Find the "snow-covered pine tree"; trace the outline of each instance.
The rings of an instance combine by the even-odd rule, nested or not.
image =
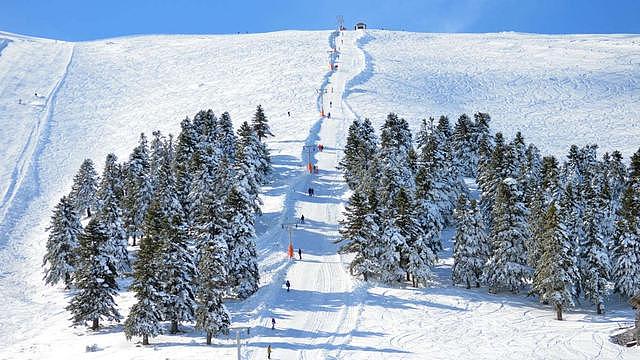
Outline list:
[[[217,129],[218,129],[217,135],[217,139],[216,139],[224,157],[225,157],[227,162],[232,165],[235,163],[236,159],[235,155],[236,155],[237,144],[238,140],[235,134],[232,121],[228,112],[224,112],[218,119]]]
[[[268,120],[261,105],[257,105],[256,111],[252,120],[252,125],[260,141],[267,138],[267,136],[275,136],[271,132],[270,128],[268,124]]]
[[[525,178],[525,174],[527,167],[527,146],[525,142],[524,137],[519,130],[511,142],[509,147],[510,153],[510,158],[513,162],[512,169],[513,167],[512,176],[516,178],[523,186]]]
[[[542,180],[542,158],[538,149],[534,144],[529,144],[525,153],[526,161],[523,172],[523,176],[522,180],[524,189],[524,193],[525,205],[529,208],[531,207],[535,194],[539,193]]]
[[[392,205],[397,193],[402,188],[412,197],[415,188],[414,177],[409,158],[410,151],[412,150],[412,136],[407,122],[395,114],[391,113],[387,117],[381,133],[381,144],[378,157],[381,172],[380,186],[381,184],[380,195],[383,207],[387,212]]]
[[[618,150],[611,152],[610,162],[605,161],[606,171],[606,176],[605,178],[609,180],[609,186],[612,197],[616,203],[613,210],[618,210],[620,203],[620,199],[624,191],[626,183],[626,176],[627,170],[623,160],[622,154]]]
[[[143,340],[142,345],[149,345],[148,336],[154,337],[162,332],[161,326],[163,306],[166,302],[166,295],[164,291],[162,264],[161,258],[164,251],[164,240],[166,225],[166,220],[163,216],[162,202],[157,191],[145,216],[144,229],[144,234],[140,242],[140,249],[137,260],[134,265],[134,280],[130,287],[130,291],[134,291],[137,301],[132,307],[124,325],[124,334],[129,341],[133,336],[141,336]]]
[[[583,216],[584,210],[582,195],[575,191],[572,183],[568,183],[566,186],[559,203],[560,207],[558,210],[564,225],[564,230],[569,240],[570,244],[568,248],[569,255],[573,258],[578,258],[581,251],[580,247],[584,242]],[[580,272],[573,272],[569,275],[574,276],[571,280],[575,287],[578,295],[582,295]]]
[[[430,248],[429,243],[432,239],[426,237],[417,219],[414,202],[404,189],[400,189],[397,194],[394,200],[394,205],[393,224],[398,231],[397,244],[397,250],[400,255],[400,267],[406,272],[407,280],[411,280],[414,287],[416,287],[420,284],[425,284],[433,275],[431,269],[435,264],[437,260],[435,252]]]
[[[558,162],[556,158],[552,156],[544,156],[542,163],[542,169],[541,190],[543,194],[543,204],[545,209],[553,202],[558,202],[562,195],[562,189],[560,183]]]
[[[100,210],[100,199],[105,188],[109,188],[115,196],[120,207],[122,207],[124,199],[124,173],[121,164],[118,163],[118,159],[116,155],[111,153],[106,156],[105,165],[97,190],[97,209]]]
[[[139,144],[135,147],[130,155],[127,167],[125,182],[125,197],[124,201],[126,210],[126,215],[125,222],[129,236],[133,237],[133,245],[136,246],[136,239],[140,238],[143,234],[142,229],[146,213],[153,195],[153,190],[151,178],[151,170],[146,136],[142,133],[140,136]]]
[[[239,166],[230,192],[226,200],[225,208],[226,232],[228,232],[227,243],[229,254],[228,265],[228,284],[231,293],[241,299],[245,299],[255,293],[259,287],[259,277],[255,239],[254,200],[254,195],[249,193],[249,177],[243,167]]]
[[[546,225],[545,218],[548,207],[544,203],[544,195],[541,191],[537,191],[534,195],[530,205],[530,212],[528,217],[528,221],[531,235],[527,243],[528,265],[535,270],[539,267],[539,263],[542,257],[544,243],[545,227]]]
[[[72,285],[72,277],[78,265],[79,257],[78,251],[79,245],[79,237],[83,230],[77,213],[68,196],[63,196],[55,207],[51,220],[51,225],[47,230],[49,234],[46,246],[46,251],[43,261],[45,283],[49,285],[54,285],[62,281],[67,289]]]
[[[604,311],[604,303],[606,298],[609,294],[609,282],[611,265],[603,234],[605,211],[609,204],[603,203],[601,198],[595,192],[594,186],[590,182],[585,184],[585,193],[586,205],[583,222],[584,236],[580,249],[581,249],[579,264],[581,277],[581,288],[584,294],[585,298],[590,300],[596,307],[598,315]]]
[[[179,200],[179,193],[176,186],[176,180],[171,157],[164,158],[159,171],[159,182],[156,192],[156,196],[160,204],[160,213],[158,214],[162,228],[160,238],[162,253],[158,255],[160,259],[158,270],[161,274],[160,278],[165,296],[163,302],[163,319],[171,321],[170,333],[177,333],[181,322],[194,321],[195,301],[195,263],[190,249],[191,239],[188,232],[189,226]],[[169,146],[168,142],[165,146]]]
[[[530,231],[527,222],[528,211],[522,201],[522,194],[515,179],[507,178],[498,185],[493,212],[494,225],[491,230],[492,248],[492,253],[487,262],[483,276],[485,282],[489,285],[490,289],[494,293],[501,289],[506,289],[516,293],[522,287],[531,274],[527,264],[527,257],[525,245],[530,235]]]
[[[622,197],[621,206],[619,210],[611,256],[613,267],[612,277],[615,284],[614,290],[624,296],[632,296],[640,291],[640,263],[638,260],[640,257],[640,232],[638,228],[638,193],[634,188],[634,184],[630,181]],[[629,175],[633,176],[633,172]]]
[[[116,280],[117,274],[117,265],[115,260],[105,248],[108,242],[108,231],[97,218],[92,218],[79,238],[79,264],[74,276],[74,283],[77,289],[66,309],[71,312],[73,325],[82,325],[88,321],[92,322],[91,330],[97,330],[101,319],[113,321],[119,321],[121,317],[113,297],[117,295],[118,287]]]
[[[117,194],[122,188],[121,174],[117,165],[117,157],[113,154],[109,154],[106,159],[103,173],[97,193],[97,216],[108,231],[108,241],[105,248],[116,261],[118,274],[120,277],[131,270],[127,249],[128,239],[123,219],[121,204]]]
[[[261,208],[262,202],[259,197],[260,185],[266,183],[266,174],[263,174],[261,169],[263,169],[265,164],[260,154],[260,143],[255,133],[248,123],[244,122],[241,126],[238,131],[239,138],[236,157],[238,162],[237,166],[243,170],[246,177],[246,190],[249,195],[253,210],[255,214],[261,214]]]
[[[493,223],[492,219],[493,215],[493,208],[496,197],[497,189],[504,179],[511,177],[511,164],[509,160],[509,148],[505,143],[504,138],[501,133],[496,133],[495,138],[495,145],[491,154],[491,157],[487,164],[482,164],[482,159],[480,163],[477,182],[481,192],[481,196],[479,205],[484,217],[485,224],[489,230],[492,228]]]
[[[196,145],[198,141],[197,135],[193,127],[191,120],[187,117],[181,123],[181,131],[177,139],[174,163],[176,182],[176,189],[183,211],[187,224],[191,224],[193,219],[193,210],[192,205],[189,200],[189,195],[191,188],[194,175],[191,166],[193,157],[196,150]]]
[[[534,274],[533,283],[533,291],[539,295],[541,301],[551,303],[555,308],[558,320],[562,320],[562,312],[563,308],[574,306],[575,290],[573,280],[578,271],[575,258],[571,254],[570,248],[572,244],[566,233],[562,216],[556,208],[555,203],[552,203],[545,215],[545,228],[542,252],[542,256]]]
[[[443,178],[445,172],[442,168],[443,163],[442,159],[438,159],[437,143],[432,136],[422,148],[418,163],[418,168],[416,176],[416,208],[417,220],[422,230],[425,242],[435,255],[442,250],[442,246],[440,236],[446,222],[445,217],[451,210],[448,195],[445,190],[446,184]]]
[[[337,167],[342,171],[345,180],[350,189],[355,189],[358,185],[358,176],[361,165],[362,167],[361,158],[359,153],[361,140],[360,137],[361,132],[360,129],[361,125],[359,120],[355,119],[349,127],[346,143],[344,150],[344,154]]]
[[[168,150],[166,146],[167,138],[158,130],[152,132],[153,137],[151,141],[150,148],[149,158],[151,187],[152,195],[159,181],[159,174],[162,163],[167,156],[166,151]]]
[[[212,336],[221,333],[227,333],[230,322],[229,315],[223,303],[223,296],[227,290],[228,268],[227,263],[229,258],[227,242],[224,236],[225,225],[220,222],[224,220],[218,213],[220,206],[214,198],[207,196],[201,212],[196,217],[196,229],[199,246],[198,277],[198,289],[196,295],[197,306],[196,313],[196,328],[205,331],[207,336],[207,345],[211,344]]]
[[[91,217],[91,210],[96,208],[96,195],[98,184],[98,178],[92,159],[85,159],[82,164],[78,172],[74,178],[71,192],[69,196],[75,207],[76,211],[80,214],[86,211],[87,217]]]
[[[367,281],[371,270],[370,268],[361,266],[368,260],[368,246],[372,239],[371,228],[367,226],[376,225],[370,223],[370,210],[366,194],[362,187],[357,187],[351,196],[345,208],[340,224],[339,232],[341,236],[336,242],[340,244],[339,253],[355,253],[354,257],[350,264],[350,273],[353,275],[363,275],[364,280]]]
[[[489,247],[488,238],[485,232],[481,214],[479,210],[475,199],[469,201],[466,195],[462,195],[459,200],[459,204],[456,211],[458,220],[454,240],[454,262],[452,270],[453,283],[458,284],[464,284],[468,290],[473,283],[478,288],[481,282],[483,267],[487,260],[489,253]]]
[[[451,142],[453,157],[460,166],[460,173],[464,176],[471,177],[475,177],[476,175],[478,160],[478,140],[474,133],[474,124],[466,114],[462,114],[458,119],[454,127]]]

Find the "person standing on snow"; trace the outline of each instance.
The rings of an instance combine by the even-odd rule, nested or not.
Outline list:
[[[270,359],[271,359],[271,355],[272,351],[271,345],[269,345],[267,349],[267,358]]]
[[[271,321],[272,323],[272,330],[276,329],[275,328],[276,321],[275,318],[272,317]]]
[[[288,279],[285,284],[287,288],[287,292],[291,291],[290,290],[290,283]]]
[[[302,214],[300,219],[300,223],[304,224],[304,222],[305,218],[303,214]]]
[[[302,252],[300,247],[298,251],[299,257],[299,259],[302,260]]]

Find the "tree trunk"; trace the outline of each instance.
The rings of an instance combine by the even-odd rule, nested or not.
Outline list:
[[[87,217],[91,217],[91,212],[90,207],[87,207]]]
[[[178,321],[174,320],[172,320],[171,323],[170,333],[173,334],[174,334],[178,333],[179,329],[178,328]]]
[[[136,246],[136,235],[133,235],[133,242],[132,246]]]
[[[211,332],[207,332],[207,339],[206,341],[207,345],[211,345],[212,339],[212,334]]]
[[[406,281],[410,281],[410,273],[408,272],[406,272]]]
[[[597,306],[597,314],[599,315],[603,314],[602,303],[598,303]]]
[[[470,283],[468,279],[467,278],[466,285],[466,289],[470,289]]]
[[[476,281],[476,283],[475,287],[478,288],[480,287],[480,283]]]
[[[149,345],[148,334],[143,334],[143,337],[142,335],[143,340],[142,344],[145,345]]]
[[[368,281],[368,274],[369,273],[365,272],[364,271],[363,276],[365,282]]]
[[[97,318],[93,319],[93,320],[91,329],[94,330],[98,330],[99,328],[99,318]]]
[[[556,304],[556,308],[557,320],[563,320],[562,317],[562,308],[561,304]]]

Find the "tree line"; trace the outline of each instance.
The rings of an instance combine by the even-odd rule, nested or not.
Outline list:
[[[560,320],[563,310],[584,299],[594,304],[599,314],[604,311],[604,302],[613,291],[627,297],[640,291],[640,176],[640,150],[632,155],[628,170],[620,152],[605,153],[599,160],[596,145],[571,146],[562,165],[555,156],[542,156],[535,144],[527,143],[519,131],[510,142],[500,133],[491,134],[489,114],[477,112],[472,119],[463,113],[452,127],[447,116],[422,121],[414,143],[407,121],[390,113],[382,127],[379,141],[369,119],[355,121],[350,125],[344,156],[339,163],[352,194],[341,222],[340,251],[356,253],[350,265],[352,274],[385,282],[410,281],[413,286],[426,285],[433,277],[433,269],[442,250],[441,233],[445,227],[455,226],[452,275],[454,283],[468,287],[486,285],[490,292],[526,290],[544,303],[553,305]],[[479,200],[473,199],[465,183],[465,178],[474,179],[480,193]]]
[[[212,110],[200,111],[192,119],[186,118],[181,123],[181,131],[177,138],[154,131],[150,145],[144,132],[126,162],[120,163],[114,154],[107,155],[102,176],[98,176],[92,161],[86,158],[73,180],[71,192],[60,199],[53,212],[43,264],[46,284],[63,283],[72,295],[68,307],[73,325],[92,324],[91,329],[98,330],[100,320],[118,321],[122,319],[114,298],[119,290],[118,278],[134,277],[129,289],[135,293],[136,301],[123,324],[126,337],[141,336],[146,346],[148,339],[163,332],[162,321],[170,322],[170,333],[178,333],[180,323],[195,322],[195,328],[206,333],[208,345],[215,334],[228,333],[230,318],[222,300],[227,297],[243,299],[258,291],[259,281],[255,236],[255,217],[260,214],[261,201],[258,196],[261,186],[267,183],[271,169],[270,155],[264,140],[272,134],[262,107],[258,106],[251,124],[244,122],[235,133],[230,116],[226,112],[217,117]],[[135,261],[129,260],[128,243],[139,248]]]

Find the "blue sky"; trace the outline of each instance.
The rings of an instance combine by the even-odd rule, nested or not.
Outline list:
[[[571,33],[640,33],[640,0],[518,0],[412,0],[327,1],[285,0],[237,1],[215,0],[93,0],[3,0],[0,4],[0,30],[43,37],[66,40],[87,40],[134,34],[178,33],[185,34],[211,34],[245,32],[263,32],[290,29],[303,29],[307,30],[328,29],[334,27],[336,15],[343,15],[347,26],[359,20],[365,21],[370,27],[423,32],[486,32],[511,31],[554,34]]]

